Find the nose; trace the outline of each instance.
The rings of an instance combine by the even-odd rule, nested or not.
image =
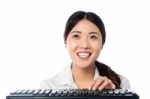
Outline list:
[[[80,43],[80,48],[85,49],[89,49],[90,47],[90,45],[88,39],[82,39]]]

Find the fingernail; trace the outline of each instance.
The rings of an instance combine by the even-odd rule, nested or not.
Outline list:
[[[91,87],[89,85],[88,90],[91,90]]]
[[[91,89],[93,90],[97,89],[95,88]]]
[[[115,85],[113,83],[112,89],[115,89]]]

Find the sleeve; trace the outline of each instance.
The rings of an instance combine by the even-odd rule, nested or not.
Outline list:
[[[48,83],[48,82],[47,78],[45,81],[44,79],[41,83],[39,88],[42,89],[51,89],[51,88]]]
[[[129,80],[125,77],[121,75],[119,75],[121,80],[121,86],[120,84],[121,89],[130,89],[131,88],[130,85]]]

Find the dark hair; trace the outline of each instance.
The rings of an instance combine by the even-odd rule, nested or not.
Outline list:
[[[104,45],[106,37],[105,27],[103,22],[100,17],[96,15],[97,14],[90,12],[78,11],[74,13],[69,17],[69,18],[66,24],[65,30],[64,33],[64,41],[66,40],[69,34],[69,33],[76,24],[83,19],[89,20],[89,21],[93,23],[98,27],[101,32],[102,38],[102,44]],[[104,64],[97,61],[95,63],[96,67],[97,66],[99,73],[101,76],[105,76],[111,80],[115,85],[118,90],[120,87],[121,80],[120,79],[119,75],[113,71],[110,67]]]
[[[120,79],[119,75],[108,66],[104,64],[97,61],[96,60],[95,64],[98,69],[100,75],[102,76],[106,76],[108,78],[115,84],[116,88],[116,89],[120,89],[121,80]]]
[[[69,17],[69,18],[66,24],[65,30],[64,33],[64,40],[66,40],[68,36],[69,33],[76,24],[83,19],[85,19],[93,23],[98,27],[101,32],[102,38],[102,45],[103,43],[104,45],[106,36],[105,27],[100,17],[96,15],[97,14],[90,12],[78,11],[74,13]]]

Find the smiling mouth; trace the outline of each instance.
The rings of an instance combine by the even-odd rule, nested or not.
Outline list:
[[[81,58],[87,58],[91,56],[91,53],[89,52],[78,52],[77,55]]]

